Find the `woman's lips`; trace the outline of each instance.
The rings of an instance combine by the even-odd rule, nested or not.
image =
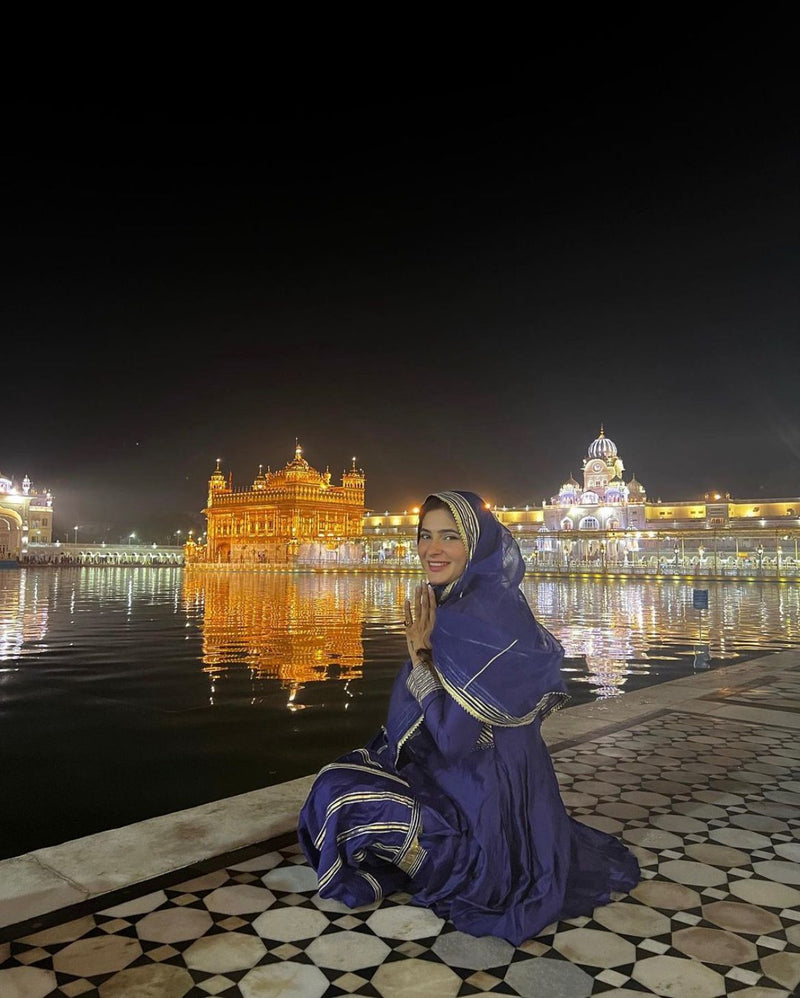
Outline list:
[[[436,572],[444,570],[448,567],[448,563],[444,562],[428,562],[427,565],[428,569],[432,572]]]

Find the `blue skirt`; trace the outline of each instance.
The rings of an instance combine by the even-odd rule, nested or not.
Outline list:
[[[454,763],[443,759],[424,727],[406,744],[396,765],[392,763],[383,730],[367,747],[348,753],[320,771],[301,810],[297,832],[304,855],[318,874],[320,895],[356,908],[400,889],[411,893],[413,903],[428,907],[460,930],[476,936],[494,935],[519,945],[559,919],[590,914],[595,907],[609,902],[612,892],[628,892],[641,878],[636,859],[617,838],[572,819],[566,812],[538,720],[525,727],[494,730],[491,742]]]

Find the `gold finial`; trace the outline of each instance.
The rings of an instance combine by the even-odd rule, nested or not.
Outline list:
[[[299,459],[302,453],[302,449],[300,445],[299,446],[298,438],[296,438],[295,459]]]
[[[356,456],[353,456],[352,459],[352,466],[353,470],[356,470]]]
[[[599,436],[602,437],[604,437],[604,428],[603,423],[601,423],[600,432]]]

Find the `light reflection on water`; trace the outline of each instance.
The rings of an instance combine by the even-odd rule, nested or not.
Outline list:
[[[617,580],[606,582],[578,577],[570,579],[525,579],[523,589],[540,620],[561,639],[568,660],[565,669],[575,700],[598,699],[692,673],[696,647],[708,644],[713,667],[769,651],[800,645],[800,586],[746,582],[704,583],[709,595],[708,611],[693,609],[693,588],[681,580]]]
[[[403,604],[419,575],[232,572],[134,567],[42,568],[0,571],[0,784],[5,799],[19,802],[12,822],[0,825],[0,855],[4,856],[311,773],[338,754],[366,741],[383,719],[392,679],[406,652],[401,622]],[[709,643],[713,667],[746,656],[800,644],[800,586],[769,583],[709,583],[709,611],[692,609],[692,589],[682,580],[525,579],[523,588],[538,617],[563,643],[567,656],[563,670],[575,703],[611,696],[691,673],[697,641]]]

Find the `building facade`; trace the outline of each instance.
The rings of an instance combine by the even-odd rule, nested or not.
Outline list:
[[[521,507],[493,506],[496,517],[514,533],[531,570],[566,572],[580,570],[622,572],[691,573],[725,575],[764,575],[797,577],[800,570],[800,497],[750,500],[732,498],[728,493],[707,493],[701,500],[655,501],[648,499],[645,487],[633,475],[626,479],[624,464],[617,446],[601,429],[581,460],[581,481],[570,475],[549,502]],[[401,566],[414,563],[417,513],[414,509],[398,514],[366,514],[364,526],[370,562]]]
[[[645,486],[633,475],[627,476],[621,453],[602,428],[581,459],[578,479],[571,474],[549,501],[522,507],[492,506],[495,515],[515,534],[530,571],[734,575],[798,578],[800,574],[800,498],[746,500],[712,492],[699,499],[666,502],[649,500]],[[332,484],[329,470],[321,473],[307,463],[298,444],[293,459],[277,472],[260,470],[252,483],[236,489],[217,466],[210,478],[206,508],[207,540],[203,544],[192,538],[185,548],[187,564],[343,567],[369,566],[416,570],[417,509],[379,514],[365,508],[365,475],[353,459],[352,468],[343,472],[341,486]]]
[[[30,543],[48,543],[52,542],[53,522],[53,495],[48,491],[41,493],[32,488],[30,478],[26,475],[17,487],[10,478],[0,473],[0,562],[24,560]]]
[[[263,472],[261,465],[253,482],[242,488],[234,488],[232,477],[225,479],[218,462],[209,480],[207,504],[203,511],[207,522],[206,542],[200,545],[193,537],[186,546],[186,563],[207,564],[331,565],[360,563],[364,561],[363,524],[365,513],[365,475],[352,458],[352,468],[343,472],[340,486],[332,484],[330,471],[320,472],[307,463],[298,444],[293,458],[281,470]]]

